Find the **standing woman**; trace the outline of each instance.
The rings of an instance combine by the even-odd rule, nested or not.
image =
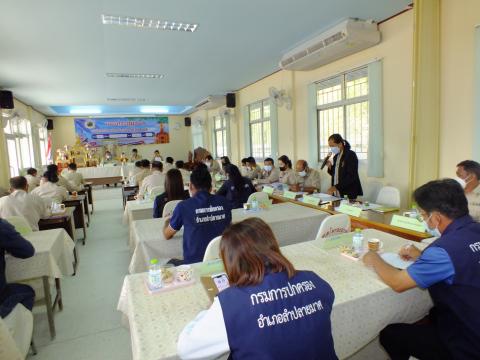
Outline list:
[[[327,192],[328,194],[343,197],[347,195],[349,199],[355,199],[359,196],[363,195],[363,192],[358,173],[358,159],[356,153],[350,149],[351,147],[348,141],[344,140],[340,134],[334,134],[329,137],[328,142],[332,154],[334,154],[333,161],[333,165],[330,161],[328,164],[328,172],[332,177],[332,185]]]
[[[161,218],[162,216],[164,207],[167,202],[175,200],[184,200],[189,198],[189,194],[188,190],[184,190],[184,183],[183,179],[182,174],[179,169],[171,169],[166,173],[165,182],[165,192],[155,197],[154,205],[153,218]]]
[[[226,228],[220,243],[220,256],[223,261],[229,281],[230,287],[220,292],[209,309],[199,314],[196,319],[185,327],[178,339],[177,352],[181,359],[214,359],[230,351],[230,359],[264,359],[287,360],[293,359],[312,360],[337,360],[332,335],[330,317],[334,300],[334,293],[329,284],[313,272],[296,270],[292,264],[281,252],[277,241],[270,227],[260,218],[250,218]],[[316,311],[301,316],[294,310],[307,307]],[[307,285],[302,292],[287,292],[298,284]],[[270,294],[272,301],[264,301],[263,294]]]

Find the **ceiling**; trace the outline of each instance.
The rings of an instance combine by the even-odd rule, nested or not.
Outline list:
[[[380,21],[405,9],[412,0],[168,0],[46,0],[42,1],[20,0],[0,0],[0,88],[14,91],[14,96],[48,115],[70,114],[71,106],[86,110],[100,107],[103,114],[117,113],[140,114],[143,106],[162,106],[169,113],[181,113],[207,96],[221,94],[239,89],[277,70],[280,56],[295,45],[348,17]],[[194,32],[164,31],[102,25],[101,14],[142,17],[163,20],[197,23],[199,28]],[[106,73],[156,73],[165,75],[160,79],[131,79],[106,77]],[[109,98],[121,99],[112,102]]]

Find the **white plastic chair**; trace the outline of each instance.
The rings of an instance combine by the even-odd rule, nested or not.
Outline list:
[[[34,353],[37,353],[32,343],[33,325],[33,314],[21,304],[17,304],[13,310],[4,319],[0,318],[0,342],[2,345],[0,351],[0,358],[4,359],[25,359],[29,351],[31,345]]]
[[[351,231],[351,224],[350,217],[345,214],[337,214],[326,217],[322,222],[316,236],[315,240],[319,240],[323,242],[326,240],[324,239],[337,235],[347,233]]]
[[[376,201],[377,204],[395,207],[400,207],[400,192],[397,188],[389,186],[386,186],[381,189],[380,190],[378,195]]]
[[[158,186],[151,188],[149,194],[151,200],[155,200],[156,196],[160,195],[165,192],[165,190],[164,186]]]
[[[33,231],[30,225],[25,218],[24,218],[20,216],[12,216],[4,219],[5,220],[11,224],[20,235],[26,235],[33,232]]]
[[[220,253],[219,255],[220,249],[219,250],[220,244],[220,242],[222,238],[222,236],[218,236],[213,239],[210,242],[207,247],[204,255],[203,262],[219,259],[220,257]]]
[[[172,215],[175,208],[182,200],[173,200],[166,203],[163,209],[162,217],[164,217],[171,216]]]
[[[251,203],[254,198],[260,203],[269,201],[269,197],[267,193],[263,192],[253,192],[249,197],[247,202],[250,203]]]

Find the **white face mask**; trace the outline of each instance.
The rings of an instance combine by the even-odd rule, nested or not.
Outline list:
[[[339,152],[340,154],[340,149],[337,147],[331,147],[330,150],[332,153],[332,154],[337,155]]]
[[[465,189],[467,185],[470,181],[470,179],[468,179],[472,176],[468,176],[464,179],[460,178],[461,177],[456,177],[455,180],[460,184],[463,189]]]
[[[432,216],[431,214],[428,219],[425,222],[425,220],[422,222],[427,232],[434,237],[441,237],[441,234],[438,228],[438,227],[431,229],[428,224],[428,222]]]
[[[307,175],[305,170],[304,170],[300,172],[298,172],[298,175],[301,177],[305,177]]]
[[[264,165],[264,170],[270,172],[272,170],[272,166],[270,165]]]

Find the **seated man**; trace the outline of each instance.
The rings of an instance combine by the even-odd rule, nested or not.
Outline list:
[[[141,165],[142,171],[138,177],[138,185],[141,186],[144,179],[148,176],[152,174],[151,169],[151,164],[149,160],[145,159],[141,160]]]
[[[203,165],[199,165],[192,171],[189,188],[191,198],[180,202],[176,207],[171,218],[165,220],[164,235],[168,241],[184,226],[183,243],[183,263],[188,264],[202,261],[208,244],[214,238],[222,234],[224,230],[231,222],[232,216],[230,206],[226,198],[216,195],[212,195],[210,192],[212,188],[212,178],[207,168]],[[180,261],[175,261],[176,265]]]
[[[400,250],[400,257],[416,261],[405,270],[398,270],[383,261],[377,253],[369,252],[363,258],[364,263],[373,267],[383,281],[397,292],[402,292],[415,287],[428,289],[434,304],[429,321],[416,324],[391,324],[380,332],[380,341],[392,359],[408,359],[412,356],[419,359],[480,359],[480,225],[469,216],[467,200],[461,187],[454,179],[432,181],[416,189],[413,196],[424,222],[425,228],[441,236],[422,252],[417,247],[408,245]]]
[[[83,185],[79,186],[74,185],[74,184],[69,181],[59,173],[57,165],[53,164],[51,164],[47,166],[47,172],[54,173],[58,174],[58,185],[64,187],[68,192],[79,191],[83,189]]]
[[[246,163],[246,177],[247,177],[251,180],[257,179],[261,177],[262,169],[256,163],[256,161],[254,157],[248,157]]]
[[[79,189],[83,189],[84,181],[83,175],[82,174],[77,172],[77,165],[74,163],[69,163],[67,173],[63,175],[64,178]]]
[[[274,165],[274,160],[271,158],[266,158],[264,161],[264,165],[263,170],[258,181],[258,184],[269,184],[274,183],[279,181],[279,178],[280,172]]]
[[[130,157],[130,161],[135,162],[141,160],[141,155],[139,154],[137,149],[135,148],[133,148]]]
[[[312,193],[320,190],[321,186],[321,182],[320,173],[316,170],[309,167],[307,161],[303,160],[298,160],[295,165],[296,175],[296,184],[290,186],[291,191],[302,191]]]
[[[165,185],[165,176],[162,172],[163,168],[163,164],[160,162],[153,162],[151,167],[152,169],[151,175],[146,176],[143,180],[140,187],[139,192],[139,196],[143,196],[150,193],[152,189],[156,187]]]
[[[169,170],[174,168],[174,159],[170,156],[166,158],[166,161],[164,165],[164,169],[163,171],[165,174]]]
[[[35,250],[31,243],[23,238],[7,221],[0,219],[0,317],[4,318],[14,309],[16,305],[20,303],[31,311],[34,303],[35,293],[30,286],[21,284],[7,284],[6,280],[5,271],[6,266],[5,261],[5,255],[7,252],[13,256],[24,259],[34,256]]]
[[[29,168],[25,177],[27,179],[29,191],[30,191],[39,186],[41,178],[38,175],[37,177],[38,173],[37,170],[34,168]]]
[[[480,221],[480,163],[470,160],[466,160],[459,163],[457,166],[456,174],[459,182],[464,189],[468,204],[470,214],[476,221]]]
[[[143,176],[143,170],[141,161],[140,160],[135,162],[135,165],[133,169],[129,171],[128,178],[130,183],[136,185],[138,185],[140,176]]]
[[[33,231],[39,231],[38,223],[40,219],[48,217],[50,213],[45,201],[39,196],[35,194],[28,194],[28,183],[24,176],[19,176],[10,179],[11,193],[10,195],[0,198],[0,218],[6,218],[14,216],[19,216],[26,219]]]
[[[153,155],[152,162],[152,163],[156,161],[157,162],[163,162],[163,157],[161,155],[159,150],[155,150]]]
[[[180,160],[179,160],[175,162],[175,164],[176,168],[181,172],[184,185],[188,184],[190,181],[190,171],[184,168],[185,164],[184,161]]]

